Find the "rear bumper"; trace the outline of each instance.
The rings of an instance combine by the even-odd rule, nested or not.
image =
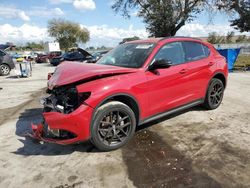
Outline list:
[[[90,107],[86,105],[82,105],[73,112],[69,114],[64,114],[57,112],[48,112],[44,113],[43,112],[44,122],[37,125],[33,124],[32,125],[33,134],[32,137],[46,142],[52,142],[65,145],[73,143],[80,142],[87,140],[90,138],[90,129],[91,119],[93,111],[93,108]],[[55,136],[51,137],[51,133],[54,131],[59,132],[69,133],[71,136],[69,137],[65,136]]]

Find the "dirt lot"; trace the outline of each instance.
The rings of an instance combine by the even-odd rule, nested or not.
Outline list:
[[[64,146],[37,142],[29,138],[24,137],[25,133],[30,130],[30,121],[36,122],[40,120],[41,107],[38,100],[44,93],[47,73],[54,69],[45,64],[35,66],[32,78],[17,79],[13,76],[5,77],[0,77],[0,102],[0,187],[100,187],[221,187],[250,187],[250,84],[250,73],[230,73],[228,85],[223,103],[216,111],[206,111],[201,108],[197,107],[143,126],[137,132],[135,138],[126,146],[116,151],[100,153],[88,142],[76,145]]]

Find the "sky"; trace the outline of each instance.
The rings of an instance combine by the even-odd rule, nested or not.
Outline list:
[[[56,18],[61,18],[79,23],[82,27],[86,27],[90,33],[90,41],[83,47],[94,46],[103,46],[112,47],[117,45],[122,39],[127,37],[138,36],[141,38],[147,38],[148,34],[142,19],[136,16],[136,10],[131,11],[131,19],[124,19],[119,13],[117,15],[111,8],[113,0],[0,0],[0,43],[12,42],[16,44],[23,44],[27,42],[52,41],[55,40],[47,35],[47,24],[49,19]],[[226,14],[218,13],[209,14],[206,10],[195,19],[192,22],[188,23],[178,31],[177,35],[183,36],[200,37],[207,37],[209,32],[216,32],[224,35],[228,32],[233,31],[237,34],[241,34],[232,28],[229,21],[232,18]]]

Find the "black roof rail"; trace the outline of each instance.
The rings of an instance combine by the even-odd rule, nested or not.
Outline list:
[[[184,38],[191,39],[202,41],[200,38],[191,37],[183,36],[171,36],[169,37],[163,37],[161,40],[161,41],[166,39],[177,38],[181,38],[186,39]]]

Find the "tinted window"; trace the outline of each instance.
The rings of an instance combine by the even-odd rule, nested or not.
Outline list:
[[[209,49],[208,47],[201,44],[202,43],[194,42],[183,42],[183,46],[185,50],[185,55],[186,61],[193,61],[201,59],[209,56]]]
[[[180,64],[185,62],[185,58],[182,45],[181,42],[175,42],[167,44],[161,48],[155,57],[156,60],[161,59],[170,60],[172,64]]]

